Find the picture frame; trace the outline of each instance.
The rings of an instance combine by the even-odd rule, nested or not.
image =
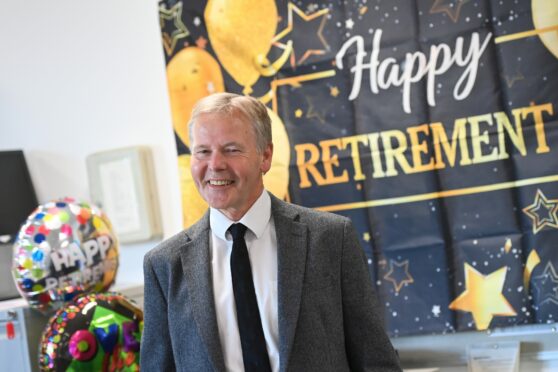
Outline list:
[[[93,153],[86,158],[91,201],[102,209],[107,215],[120,242],[127,243],[148,241],[161,236],[160,211],[156,189],[154,169],[150,147],[145,146],[135,146]]]

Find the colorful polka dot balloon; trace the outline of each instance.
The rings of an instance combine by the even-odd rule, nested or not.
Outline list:
[[[143,312],[123,296],[116,293],[84,294],[59,310],[49,321],[42,335],[39,347],[39,366],[42,371],[139,371],[141,334],[143,330]]]
[[[14,246],[13,275],[19,292],[33,307],[43,311],[50,311],[58,308],[79,294],[106,291],[114,282],[118,266],[118,243],[110,222],[106,215],[97,207],[90,204],[77,202],[69,197],[58,201],[49,202],[38,207],[23,224],[16,239]]]

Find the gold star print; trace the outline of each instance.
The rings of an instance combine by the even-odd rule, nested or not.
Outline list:
[[[338,88],[339,87],[333,86],[335,87],[330,87],[330,95],[334,97],[337,97],[338,96],[340,92]]]
[[[308,22],[320,17],[322,17],[319,27],[316,33],[323,48],[319,49],[309,49],[304,52],[302,57],[297,62],[294,50],[291,54],[291,65],[295,67],[303,62],[312,55],[323,55],[330,48],[323,35],[323,31],[327,20],[325,16],[329,13],[329,9],[323,9],[307,15],[293,3],[289,2],[288,5],[288,23],[287,27],[275,36],[271,41],[285,49],[286,44],[278,42],[284,37],[290,33],[293,29],[293,12],[304,21]]]
[[[370,235],[371,234],[367,232],[363,234],[363,240],[367,242],[369,242],[371,238]]]
[[[546,226],[551,227],[558,228],[558,199],[550,200],[547,199],[540,189],[537,189],[537,191],[534,202],[523,209],[523,211],[533,222],[533,233],[535,234]],[[539,214],[540,209],[545,209],[543,215]]]
[[[182,10],[182,4],[183,3],[179,2],[171,8],[167,9],[164,4],[161,4],[159,8],[159,17],[161,28],[163,31],[162,35],[164,48],[167,54],[168,55],[172,54],[178,40],[178,39],[186,37],[190,34],[188,30],[181,20]],[[165,31],[163,26],[165,20],[172,20],[175,28],[170,35]]]
[[[440,13],[446,13],[455,24],[458,21],[460,14],[462,6],[470,0],[435,0],[430,11],[431,14]]]
[[[297,118],[301,118],[303,114],[303,111],[301,109],[297,109],[296,111],[295,109],[295,117]]]
[[[390,281],[394,286],[395,291],[398,293],[405,284],[410,284],[414,282],[413,278],[410,274],[408,270],[409,264],[408,260],[401,262],[390,260],[390,271],[383,277],[386,281]],[[404,278],[400,280],[397,279],[404,276]]]
[[[449,306],[450,309],[471,312],[476,326],[476,330],[483,330],[487,329],[494,316],[513,316],[517,315],[513,308],[509,303],[502,293],[507,271],[507,265],[485,276],[480,273],[467,263],[464,264],[465,274],[465,283],[466,287],[465,291],[454,300]]]

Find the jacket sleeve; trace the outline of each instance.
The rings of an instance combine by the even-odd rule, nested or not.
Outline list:
[[[144,258],[143,271],[144,269],[144,325],[140,349],[140,366],[142,371],[176,371],[173,355],[171,339],[168,324],[167,302],[163,289],[151,262],[151,257],[148,253]]]
[[[345,221],[344,231],[341,273],[342,277],[343,315],[346,353],[352,371],[401,371],[398,358],[385,331],[380,317],[378,316],[380,309],[370,278],[364,253],[358,241],[356,233],[349,220]]]

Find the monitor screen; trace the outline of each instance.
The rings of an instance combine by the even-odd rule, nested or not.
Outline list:
[[[27,218],[30,213],[36,208],[38,204],[36,196],[26,163],[24,155],[22,151],[0,151],[0,235],[8,235],[12,236],[16,235],[21,225]]]

